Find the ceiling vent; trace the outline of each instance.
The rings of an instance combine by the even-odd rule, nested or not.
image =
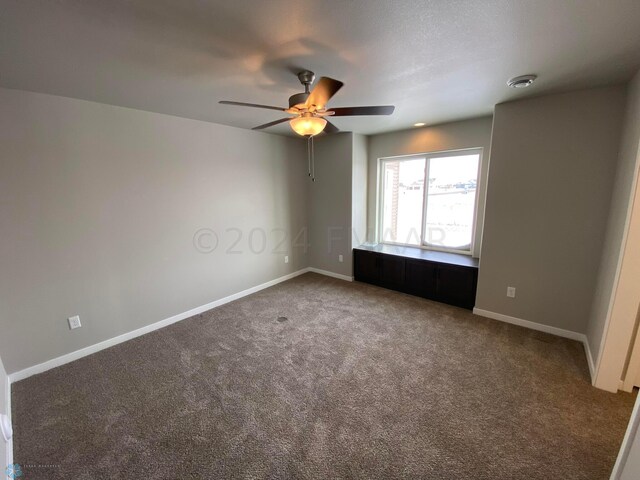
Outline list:
[[[535,75],[522,75],[524,76],[519,76],[509,79],[507,83],[508,86],[514,88],[525,88],[529,86],[536,80],[537,76]]]

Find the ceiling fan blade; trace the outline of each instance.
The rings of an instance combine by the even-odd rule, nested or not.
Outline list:
[[[330,111],[333,111],[335,117],[340,116],[354,116],[377,115],[390,115],[394,112],[395,106],[365,106],[361,107],[345,107],[331,108]]]
[[[252,128],[252,130],[259,130],[273,126],[291,120],[291,118],[287,117],[261,125]]]
[[[332,123],[328,121],[327,122],[325,127],[323,130],[324,133],[328,134],[332,134],[337,133],[340,131],[338,127],[337,127]]]
[[[280,107],[249,103],[230,101],[220,101],[219,103],[221,104],[239,106],[243,106],[250,107],[267,109],[281,111],[285,111],[285,109]]]
[[[326,106],[327,102],[340,90],[344,84],[337,80],[326,77],[321,77],[312,90],[305,103],[307,107],[314,105],[319,108]]]

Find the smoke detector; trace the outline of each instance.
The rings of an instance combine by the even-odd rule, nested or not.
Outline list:
[[[525,88],[531,85],[537,78],[537,76],[532,74],[528,74],[530,75],[525,75],[514,77],[508,80],[507,83],[508,86],[514,88]]]

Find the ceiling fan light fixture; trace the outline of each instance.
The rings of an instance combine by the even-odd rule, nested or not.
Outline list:
[[[302,116],[291,119],[289,123],[294,132],[302,136],[315,136],[323,131],[327,123],[325,119],[321,117],[309,116]]]

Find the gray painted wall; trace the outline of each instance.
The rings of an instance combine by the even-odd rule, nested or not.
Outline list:
[[[597,284],[587,331],[589,346],[597,366],[599,361],[600,347],[603,336],[619,260],[622,254],[621,249],[625,226],[630,207],[633,201],[632,192],[640,134],[640,71],[629,84],[623,133],[611,204],[606,230],[606,234],[603,251],[601,256]]]
[[[380,158],[404,155],[479,147],[483,148],[483,163],[481,169],[478,214],[480,221],[484,216],[484,202],[486,189],[491,138],[492,116],[444,124],[369,136],[368,151],[368,206],[367,211],[368,241],[375,241],[377,218],[378,190],[378,162]],[[482,222],[478,221],[473,255],[478,256],[480,252],[482,233]]]
[[[492,118],[488,117],[368,137],[347,133],[316,139],[316,183],[306,177],[306,149],[303,141],[201,122],[59,97],[0,89],[0,137],[3,147],[0,168],[1,281],[0,346],[10,373],[135,329],[308,266],[352,276],[351,246],[360,242],[368,225],[369,240],[375,222],[378,157],[483,146],[485,163],[480,184],[486,189]],[[499,121],[494,128],[495,166],[491,167],[488,246],[484,248],[477,307],[577,331],[586,331],[586,314],[594,288],[611,191],[624,94],[621,88],[606,88],[498,105]],[[220,244],[212,253],[200,253],[194,245],[194,234],[203,227],[217,232]],[[71,333],[67,328],[66,317],[79,313],[84,327]],[[253,254],[248,244],[250,232],[254,247],[260,247],[263,230],[267,236],[267,250]],[[506,302],[506,284],[518,287],[518,298]],[[285,232],[288,238],[283,251],[272,251]],[[305,254],[303,233],[306,226],[311,247]],[[206,251],[212,238],[207,233],[199,240]],[[241,233],[240,242],[226,254]],[[625,182],[619,168],[617,182]],[[284,265],[284,254],[292,260]],[[291,246],[297,235],[298,247]]]
[[[308,266],[308,257],[301,248],[291,248],[291,237],[306,226],[309,181],[306,175],[306,149],[304,141],[209,123],[54,96],[0,89],[0,225],[3,237],[0,246],[0,348],[7,371],[11,373],[166,318]],[[211,254],[200,253],[194,246],[194,233],[203,228],[213,229],[219,236],[219,245]],[[258,228],[267,233],[266,251],[252,254],[248,243],[251,230]],[[78,313],[84,326],[71,332],[67,327],[66,318]],[[283,233],[272,229],[282,229],[289,234],[282,253],[272,253]],[[253,234],[254,250],[260,252],[261,231]],[[199,240],[206,250],[212,240],[206,235]],[[241,231],[241,241],[227,254]],[[340,198],[342,211],[350,201]],[[321,170],[320,179],[334,176]],[[289,265],[284,263],[285,251],[291,258]]]
[[[310,184],[309,220],[310,224],[310,266],[320,269],[348,276],[352,276],[351,239],[352,198],[352,168],[354,139],[352,133],[341,133],[334,135],[315,138],[315,173],[316,181]],[[338,255],[343,255],[344,262],[338,262]]]
[[[476,308],[577,332],[586,332],[602,250],[615,172],[625,100],[624,87],[610,87],[541,97],[497,105],[495,109],[490,169]],[[517,290],[516,299],[506,298],[506,286],[514,286]]]

